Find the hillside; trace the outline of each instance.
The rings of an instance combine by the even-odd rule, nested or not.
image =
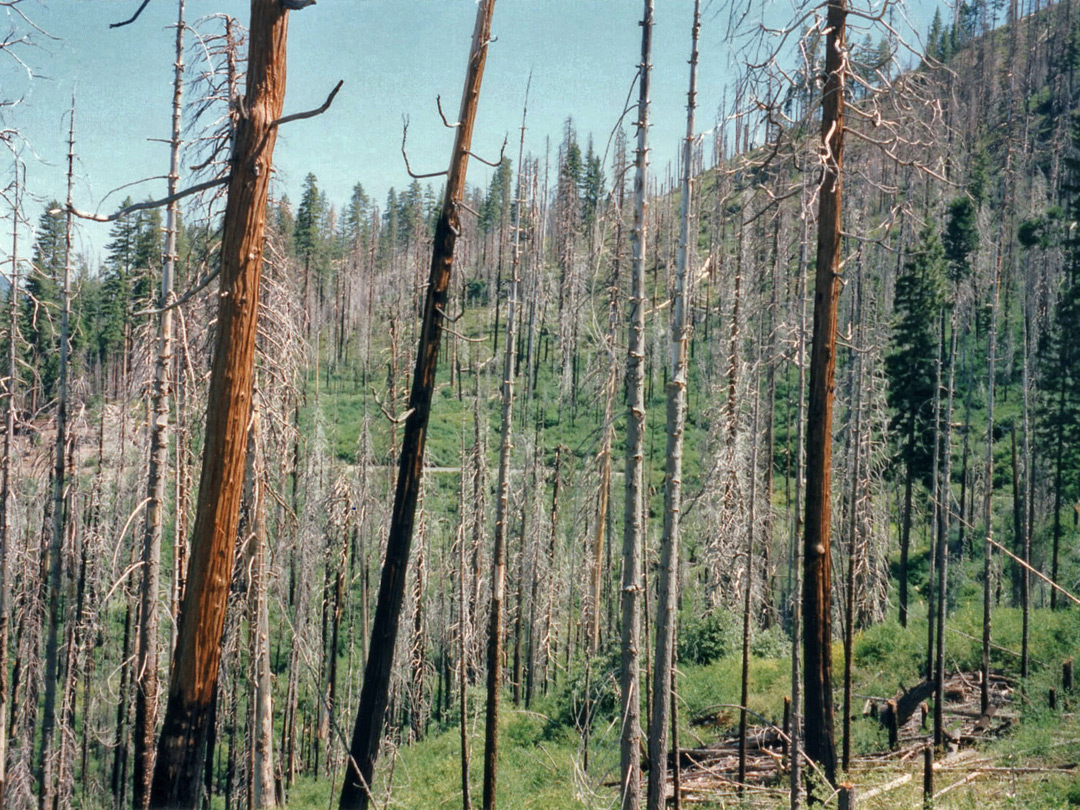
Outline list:
[[[23,289],[3,296],[4,407],[11,410],[0,549],[0,743],[3,807],[30,808],[48,790],[59,807],[125,806],[140,797],[155,736],[166,740],[185,671],[206,699],[195,780],[207,806],[332,807],[344,780],[368,662],[391,651],[372,796],[381,807],[429,808],[481,801],[488,702],[500,696],[498,804],[507,808],[618,806],[622,713],[636,705],[648,731],[673,514],[680,540],[672,566],[675,666],[665,789],[698,806],[790,806],[790,703],[803,681],[803,609],[810,429],[831,436],[831,514],[821,554],[839,783],[854,783],[861,808],[918,803],[925,749],[935,764],[934,807],[1053,808],[1080,804],[1075,775],[1080,747],[1071,674],[1080,636],[1080,358],[1071,336],[1080,326],[1080,88],[1076,88],[1080,15],[1064,0],[1002,25],[990,3],[963,4],[953,25],[934,18],[918,61],[887,28],[850,15],[832,425],[809,418],[819,209],[842,184],[822,183],[821,129],[827,33],[805,38],[805,62],[747,65],[739,94],[691,148],[692,216],[680,247],[684,190],[675,171],[651,174],[647,207],[635,205],[635,129],[628,118],[607,144],[568,121],[546,154],[502,159],[489,184],[444,207],[439,178],[371,199],[358,181],[349,200],[329,201],[312,173],[295,204],[273,192],[253,216],[266,230],[247,256],[261,256],[252,392],[219,369],[222,340],[254,298],[231,278],[230,226],[192,206],[174,232],[158,210],[135,210],[113,222],[102,266],[71,261],[61,203],[43,207]],[[220,587],[223,626],[199,625],[221,665],[170,660],[207,581]],[[208,488],[234,492],[240,523],[214,554],[202,549]],[[681,467],[672,474],[671,405],[683,384],[670,337],[677,311],[687,312]],[[431,316],[429,269],[456,239],[447,301]],[[159,308],[157,284],[171,252],[181,304]],[[390,602],[383,576],[401,586],[396,636],[376,629]],[[419,477],[415,522],[400,504],[413,468]],[[408,524],[405,559],[387,565],[389,540]],[[203,449],[226,432],[236,468]],[[640,636],[625,638],[630,597],[639,603]],[[414,380],[419,345],[438,370]],[[808,762],[805,784],[822,796],[818,762]],[[701,109],[717,105],[716,88],[699,87]],[[419,429],[426,444],[422,464],[409,455]],[[227,395],[236,398],[229,420],[212,410]],[[432,348],[424,311],[445,331]],[[641,671],[626,687],[630,647]],[[681,504],[672,509],[668,486],[681,481]],[[676,296],[684,255],[686,299]],[[496,690],[484,687],[494,659]]]

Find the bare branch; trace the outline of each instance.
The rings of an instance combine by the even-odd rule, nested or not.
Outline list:
[[[441,96],[437,95],[436,99],[438,112],[445,126],[451,129],[461,127],[461,122],[449,123],[441,106]]]
[[[212,179],[188,188],[158,200],[137,203],[123,208],[111,215],[105,215],[95,214],[79,211],[69,204],[57,209],[50,210],[49,214],[57,214],[66,211],[79,218],[99,222],[112,222],[126,215],[137,211],[158,208],[205,190],[228,183],[231,176],[226,176]]]
[[[500,152],[499,160],[495,162],[488,161],[471,151],[466,150],[466,154],[467,154],[480,162],[494,168],[498,168],[503,162],[505,158],[504,156],[507,143],[506,136],[504,139]]]
[[[320,107],[304,112],[295,113],[281,117],[271,124],[271,129],[295,121],[315,117],[325,112],[331,105],[337,94],[343,85],[343,80],[339,80],[326,99]]]
[[[381,401],[379,400],[378,395],[374,388],[370,388],[376,403],[386,418],[395,425],[404,423],[412,414],[416,408],[409,408],[405,413],[398,417],[391,415],[386,409]]]
[[[410,165],[407,153],[406,143],[407,139],[408,122],[408,118],[403,118],[403,133],[401,149],[407,172],[412,179],[424,179],[445,176],[449,173],[448,170],[423,174],[418,174],[413,172]]]
[[[125,26],[131,24],[137,20],[150,1],[148,0],[143,0],[143,1],[134,14],[128,19],[122,22],[110,24],[109,28],[113,29]]]
[[[219,275],[220,269],[220,264],[215,269],[208,274],[186,293],[174,301],[161,308],[141,310],[132,314],[138,316],[143,316],[156,315],[176,308],[184,304],[205,288]]]

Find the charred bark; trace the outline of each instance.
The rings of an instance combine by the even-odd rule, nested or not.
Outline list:
[[[844,113],[846,0],[832,0],[828,5],[826,24],[826,76],[823,100],[822,135],[824,169],[819,191],[818,235],[807,430],[806,522],[804,540],[803,643],[804,647],[805,751],[819,765],[830,784],[836,782],[831,647],[831,553],[830,544],[832,425],[838,299],[840,288]]]
[[[394,651],[423,467],[424,451],[457,238],[461,230],[460,213],[473,129],[489,41],[494,0],[482,0],[478,6],[460,113],[441,212],[434,235],[432,258],[403,440],[389,536],[358,710],[339,802],[340,810],[367,809],[371,782],[381,737],[389,690]]]

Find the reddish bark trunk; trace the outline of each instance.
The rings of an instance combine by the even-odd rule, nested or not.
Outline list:
[[[232,569],[247,450],[247,428],[250,415],[266,205],[276,133],[274,123],[281,115],[285,92],[287,13],[277,0],[251,0],[249,60],[244,110],[237,127],[222,244],[217,334],[208,399],[204,455],[186,585],[180,616],[165,717],[158,748],[150,801],[151,808],[196,808],[201,798],[201,784],[212,700],[220,662],[220,642]]]

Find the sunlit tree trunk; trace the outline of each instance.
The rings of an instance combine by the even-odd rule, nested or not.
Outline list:
[[[199,803],[212,700],[220,663],[220,643],[232,570],[245,463],[248,421],[250,414],[265,223],[273,150],[285,95],[287,12],[277,0],[251,0],[247,80],[243,108],[234,137],[232,170],[223,227],[219,276],[221,292],[207,408],[203,461],[185,592],[181,609],[164,721],[157,753],[149,806],[157,808],[196,808]]]

